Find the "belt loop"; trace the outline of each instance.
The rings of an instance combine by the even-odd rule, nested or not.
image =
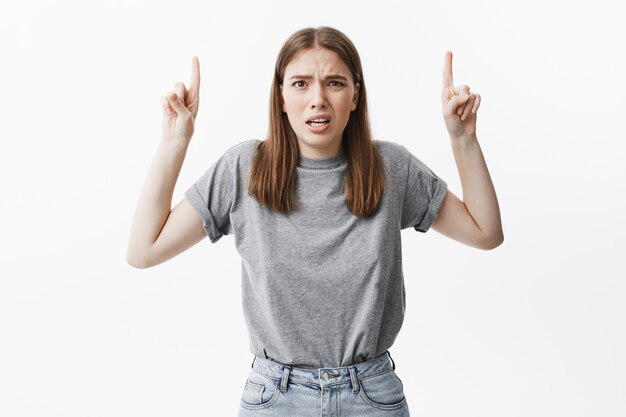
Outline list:
[[[284,368],[279,390],[284,393],[287,391],[289,374],[290,374],[291,366],[287,365],[284,365]]]
[[[353,366],[349,366],[351,367],[348,367],[350,373],[352,386],[352,392],[355,394],[359,392],[359,385],[356,374],[356,368]]]
[[[391,359],[392,365],[393,370],[395,371],[395,362],[393,360],[393,358],[392,358],[390,353],[388,349],[387,352],[387,353],[390,359]]]

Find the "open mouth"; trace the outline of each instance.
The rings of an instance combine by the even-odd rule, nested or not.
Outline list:
[[[318,127],[326,125],[330,123],[330,120],[326,119],[316,119],[306,122],[308,124],[313,127]]]

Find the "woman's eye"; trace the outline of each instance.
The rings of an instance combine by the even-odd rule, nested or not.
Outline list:
[[[304,85],[300,85],[300,83],[304,83],[305,82],[301,80],[293,83],[292,85],[298,87],[304,87]],[[336,81],[332,80],[334,81],[330,81],[330,83],[335,83],[334,87],[335,86],[340,87],[344,85],[342,82]]]

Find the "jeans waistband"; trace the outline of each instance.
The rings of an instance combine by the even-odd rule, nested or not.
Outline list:
[[[255,355],[251,366],[254,370],[266,376],[280,381],[280,387],[281,391],[286,391],[288,383],[298,383],[312,385],[316,385],[321,388],[334,385],[343,384],[347,382],[352,382],[353,391],[358,392],[358,388],[357,379],[363,379],[367,377],[372,376],[391,370],[395,370],[395,364],[388,350],[380,356],[358,364],[348,366],[332,368],[316,368],[318,369],[293,367],[282,363]]]

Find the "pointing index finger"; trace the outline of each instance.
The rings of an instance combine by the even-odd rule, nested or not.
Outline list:
[[[190,87],[189,92],[193,98],[197,98],[199,94],[200,77],[199,60],[195,55],[192,60],[192,70]]]
[[[443,82],[443,88],[453,88],[452,62],[452,51],[446,51],[444,59]]]

